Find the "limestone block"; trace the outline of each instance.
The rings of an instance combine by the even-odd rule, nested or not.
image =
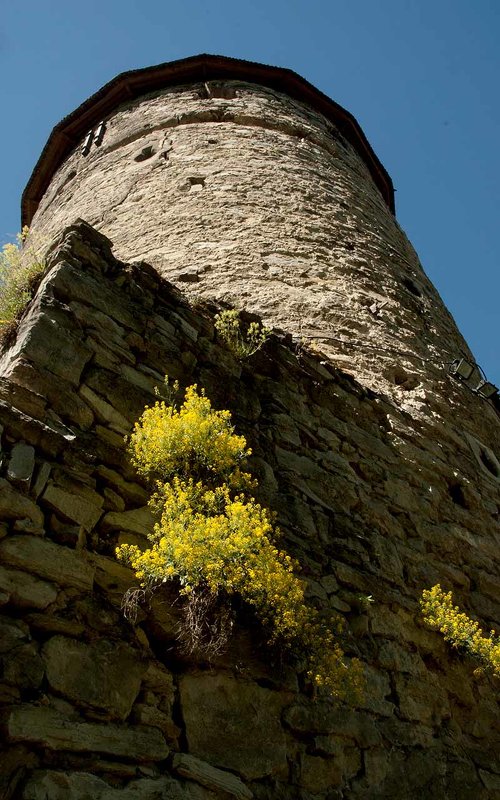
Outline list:
[[[121,373],[126,381],[153,396],[156,397],[155,389],[158,389],[159,393],[164,387],[164,381],[163,377],[160,381],[154,379],[143,372],[136,369],[126,364],[121,364],[120,369]]]
[[[114,411],[127,421],[125,425],[125,432],[128,432],[131,426],[143,411],[146,402],[150,402],[150,389],[146,395],[143,388],[137,386],[129,380],[125,379],[121,376],[104,369],[92,370],[86,375],[85,391],[92,390],[99,398],[104,398],[113,407]],[[87,400],[91,406],[91,401]]]
[[[427,675],[427,680],[405,675],[396,675],[396,689],[399,700],[399,709],[402,718],[423,723],[425,725],[439,724],[443,718],[447,719],[450,715],[448,696],[434,675]]]
[[[161,664],[150,661],[143,679],[143,684],[145,688],[162,695],[172,706],[174,698],[174,692],[173,675],[169,672]]]
[[[383,644],[378,654],[378,662],[383,668],[418,675],[422,675],[426,671],[424,663],[421,658],[417,653],[411,653],[395,642],[389,641]]]
[[[490,598],[498,602],[498,598],[500,597],[500,578],[485,571],[481,571],[477,573],[477,581],[480,591],[485,594]]]
[[[44,489],[46,485],[51,472],[51,465],[47,462],[43,462],[40,466],[36,474],[36,478],[34,484],[32,488],[32,492],[35,498],[38,498]]]
[[[221,791],[240,800],[249,800],[253,798],[253,794],[243,783],[239,778],[227,772],[215,768],[203,761],[188,754],[179,753],[174,755],[173,762],[173,768],[179,775],[189,778],[214,791]]]
[[[3,667],[4,679],[7,683],[11,683],[20,689],[31,690],[38,689],[42,682],[44,674],[44,664],[38,652],[37,646],[33,643],[28,643],[12,651],[3,659],[4,663]]]
[[[22,519],[27,518],[33,522],[36,527],[42,531],[44,526],[44,517],[42,512],[31,499],[16,491],[6,479],[0,477],[0,518],[9,520]]]
[[[18,620],[14,620],[9,617],[0,616],[0,654],[6,653],[22,644],[30,639],[30,632],[27,624]]]
[[[369,665],[366,665],[364,671],[366,686],[363,697],[359,705],[363,708],[383,716],[391,716],[394,712],[394,707],[393,703],[385,699],[391,695],[391,689],[389,677],[387,673],[375,669]]]
[[[120,563],[114,558],[95,553],[89,553],[88,556],[89,563],[95,568],[95,584],[105,591],[107,595],[120,605],[124,594],[135,582],[135,577],[133,571],[129,568]]]
[[[30,628],[46,636],[59,634],[77,638],[82,637],[85,631],[84,625],[73,619],[68,619],[52,616],[46,612],[44,613],[31,613],[26,617],[26,621],[30,626]]]
[[[65,419],[69,420],[84,429],[89,428],[93,420],[93,413],[74,391],[74,385],[61,376],[55,381],[52,373],[45,369],[32,364],[22,357],[18,357],[9,367],[9,380],[20,388],[29,388],[36,386],[37,390],[49,404],[51,409]],[[31,413],[24,403],[20,406],[25,412]],[[43,420],[45,416],[37,416]]]
[[[124,362],[131,364],[135,364],[135,357],[130,351],[115,341],[109,339],[106,334],[94,330],[91,335],[87,335],[86,343],[94,352],[93,362],[98,366],[113,371],[118,372],[120,364]]]
[[[79,391],[80,395],[90,407],[100,421],[110,425],[124,435],[128,433],[130,428],[130,422],[109,403],[84,384]]]
[[[64,696],[78,705],[88,706],[104,713],[112,719],[124,720],[128,715],[139,692],[146,665],[132,648],[123,643],[114,643],[104,640],[89,644],[61,636],[54,636],[44,645],[42,653],[45,663],[48,683],[56,693]]]
[[[20,442],[13,446],[8,467],[7,476],[12,483],[23,488],[28,488],[31,480],[35,464],[35,452],[33,446]]]
[[[22,796],[22,800],[217,800],[214,795],[195,785],[181,783],[168,776],[155,779],[145,778],[131,781],[128,785],[123,788],[111,787],[108,783],[92,774],[80,772],[73,772],[69,773],[52,771],[38,770],[31,777],[25,787]]]
[[[125,511],[125,502],[121,496],[108,487],[103,490],[104,506],[105,510],[118,511]]]
[[[74,300],[68,304],[71,311],[84,328],[93,328],[105,335],[108,340],[113,339],[121,343],[125,333],[125,329],[113,320],[109,313],[104,313],[98,309],[91,306],[91,305]]]
[[[325,759],[317,756],[303,755],[301,764],[300,785],[313,794],[323,792],[335,787],[341,786],[344,780],[350,778],[358,772],[361,766],[361,753],[357,748],[349,747],[339,752],[336,758],[330,759]]]
[[[491,791],[500,794],[500,774],[495,774],[489,771],[480,768],[479,773],[481,780],[486,788]]]
[[[105,515],[102,524],[102,528],[104,532],[117,530],[137,534],[145,537],[153,531],[154,523],[153,515],[148,507],[144,507],[124,512],[110,512]]]
[[[240,681],[223,674],[200,674],[182,676],[179,687],[180,699],[190,753],[217,766],[237,772],[246,780],[272,775],[287,775],[285,735],[279,721],[282,707],[286,701],[283,695],[247,682]]]
[[[0,566],[0,589],[7,594],[7,601],[16,606],[24,608],[33,608],[44,609],[56,599],[58,592],[54,585],[33,576],[28,573]]]
[[[131,719],[134,723],[156,727],[160,730],[165,737],[166,741],[174,745],[177,750],[178,745],[178,740],[182,732],[180,728],[174,723],[170,715],[164,713],[155,706],[137,703],[134,706]]]
[[[91,531],[95,526],[99,520],[102,514],[102,498],[101,501],[101,506],[96,505],[84,494],[68,491],[50,483],[46,488],[42,496],[41,500],[54,510],[59,513],[64,517],[83,526],[87,531]]]
[[[389,760],[388,753],[384,750],[380,748],[372,748],[364,751],[363,758],[365,773],[368,785],[373,786],[373,785],[378,786],[385,778],[387,773]]]
[[[305,735],[316,734],[329,734],[339,731],[342,736],[351,738],[361,747],[371,747],[381,743],[381,738],[376,726],[371,718],[351,708],[338,708],[334,701],[322,700],[312,702],[293,704],[286,709],[283,715],[283,720],[288,727],[297,733]]]
[[[99,464],[97,468],[97,474],[117,492],[123,497],[126,502],[132,505],[144,505],[148,500],[148,494],[144,488],[137,483],[132,483],[132,481],[127,481],[120,473],[113,469],[111,469],[103,464]]]
[[[85,305],[89,305],[115,320],[120,325],[136,331],[140,325],[139,321],[123,294],[111,289],[95,276],[74,267],[66,262],[61,262],[48,275],[47,287],[50,287],[56,296],[64,301],[69,300],[73,302],[77,301]]]
[[[327,593],[327,594],[331,594],[337,592],[339,587],[338,583],[334,575],[330,574],[331,575],[326,575],[321,578],[320,581],[321,584]]]
[[[0,797],[4,800],[15,800],[15,798],[20,797],[20,784],[24,781],[28,771],[33,769],[37,764],[37,756],[29,751],[24,746],[16,746],[8,748],[4,748],[0,755]]]
[[[45,310],[35,307],[31,313],[24,317],[20,326],[14,355],[22,354],[26,359],[73,384],[78,385],[84,367],[92,357],[92,351],[82,342],[78,332],[70,329],[70,317],[58,313],[56,320],[53,310]],[[66,323],[64,328],[62,322]]]
[[[97,752],[120,757],[129,758],[136,762],[151,762],[164,760],[169,754],[164,738],[157,728],[121,726],[112,723],[100,724],[71,720],[59,712],[44,706],[21,705],[13,708],[7,718],[6,729],[9,740],[13,742],[30,742],[52,750],[65,750],[77,752]]]
[[[381,721],[378,728],[383,737],[395,748],[402,747],[408,747],[427,748],[435,744],[434,733],[433,728],[425,725],[412,723],[396,718],[389,718]]]
[[[97,800],[103,798],[106,791],[113,791],[105,782],[96,776],[85,773],[77,773],[69,774],[62,772],[50,772],[38,770],[31,776],[24,789],[22,796],[23,800],[83,800],[88,797]]]
[[[0,558],[6,563],[23,570],[37,575],[62,586],[71,586],[88,592],[92,587],[94,570],[86,561],[82,554],[37,537],[20,535],[8,537],[0,542]]]

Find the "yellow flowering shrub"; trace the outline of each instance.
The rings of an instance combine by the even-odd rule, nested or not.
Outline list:
[[[423,615],[426,621],[431,627],[440,631],[451,645],[466,652],[479,661],[482,666],[500,678],[500,638],[496,636],[496,632],[492,630],[488,636],[484,636],[478,623],[460,611],[459,607],[453,605],[452,592],[445,593],[439,584],[428,590],[424,590],[420,601]]]
[[[215,320],[215,327],[219,334],[233,354],[239,359],[242,360],[249,357],[259,350],[265,344],[272,331],[258,322],[251,322],[245,330],[240,319],[239,312],[235,309],[230,310],[225,310],[216,315]]]
[[[214,411],[204,393],[199,394],[195,385],[186,390],[184,402],[179,409],[160,401],[146,410],[136,424],[130,440],[130,449],[133,462],[141,473],[155,481],[156,490],[150,502],[158,520],[149,538],[151,546],[145,550],[125,544],[117,548],[117,557],[132,567],[143,589],[150,590],[174,578],[180,582],[182,595],[189,601],[192,596],[217,598],[238,595],[255,610],[259,618],[271,629],[271,639],[305,654],[309,676],[316,685],[325,687],[333,694],[345,697],[358,694],[362,684],[361,665],[354,659],[347,668],[343,652],[315,610],[304,602],[304,583],[294,574],[295,564],[289,555],[275,547],[276,532],[270,513],[246,493],[252,485],[251,477],[240,469],[250,452],[243,437],[235,434],[228,411]]]
[[[44,262],[39,252],[27,242],[29,231],[26,226],[21,233],[16,236],[16,243],[6,243],[0,251],[0,339],[16,319],[31,298],[30,285],[32,279],[44,269]]]
[[[177,475],[186,478],[195,477],[227,479],[231,476],[236,479],[238,467],[251,452],[246,446],[244,437],[235,435],[229,411],[214,411],[203,390],[198,394],[196,384],[187,388],[184,402],[179,410],[161,400],[145,410],[139,422],[135,425],[130,442],[130,451],[133,464],[143,476],[164,482]]]

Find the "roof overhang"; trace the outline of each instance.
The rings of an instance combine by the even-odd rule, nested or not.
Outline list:
[[[121,104],[146,94],[169,86],[213,80],[241,80],[270,87],[305,103],[322,114],[334,124],[355,148],[365,163],[391,212],[395,213],[393,184],[390,177],[375,154],[357,121],[350,113],[292,70],[220,56],[203,54],[155,66],[122,73],[106,84],[54,127],[35,167],[23,194],[21,207],[22,225],[29,226],[39,204],[57,169],[79,143],[86,133]]]

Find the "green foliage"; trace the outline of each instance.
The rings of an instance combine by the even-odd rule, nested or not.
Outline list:
[[[43,259],[37,249],[30,244],[28,227],[25,227],[21,233],[16,236],[16,243],[5,244],[0,252],[0,339],[8,331],[31,298],[30,286],[34,278],[43,270],[45,265]]]
[[[180,581],[182,595],[186,598],[191,639],[206,627],[195,609],[222,608],[221,600],[237,595],[250,605],[271,632],[270,638],[305,656],[309,677],[318,686],[325,686],[333,695],[345,697],[358,695],[362,684],[361,665],[354,658],[348,666],[331,630],[321,621],[318,613],[304,602],[304,583],[293,573],[296,567],[289,555],[274,546],[277,535],[270,512],[258,504],[248,491],[255,485],[248,473],[241,470],[249,453],[244,437],[235,434],[228,411],[214,411],[207,397],[192,386],[186,390],[184,402],[179,409],[160,401],[146,410],[135,426],[130,442],[131,457],[138,470],[153,481],[156,488],[151,503],[158,520],[150,537],[150,547],[143,551],[133,545],[122,545],[117,550],[118,558],[131,565],[143,589],[149,591],[172,579]],[[214,636],[209,639],[214,652]]]
[[[484,636],[478,623],[460,611],[459,607],[453,605],[452,592],[445,593],[438,583],[429,590],[424,590],[420,602],[424,618],[431,627],[440,631],[452,646],[469,654],[479,661],[481,666],[498,677],[500,677],[500,640],[493,629],[488,636]]]
[[[244,331],[238,310],[224,310],[215,316],[215,327],[219,334],[233,354],[240,360],[248,358],[260,349],[265,343],[271,334],[271,330],[257,322],[251,322]]]

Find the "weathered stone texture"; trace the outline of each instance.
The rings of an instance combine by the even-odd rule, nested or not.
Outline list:
[[[50,708],[20,705],[10,711],[7,720],[7,729],[9,737],[13,742],[30,742],[54,750],[85,752],[98,752],[142,762],[160,761],[168,757],[168,750],[163,737],[156,728],[146,727],[120,727],[111,723],[101,724],[89,723],[69,718],[57,711]]]
[[[330,121],[304,104],[270,88],[240,81],[228,81],[223,96],[202,83],[169,88],[123,104],[107,117],[103,142],[83,156],[80,143],[56,173],[32,222],[32,231],[43,241],[80,216],[112,239],[117,256],[126,260],[145,259],[192,297],[223,300],[261,315],[267,323],[293,333],[299,341],[316,342],[330,360],[371,387],[391,394],[411,413],[427,419],[457,399],[446,373],[446,364],[468,349],[374,182],[361,156]],[[112,313],[104,293],[96,307],[119,324],[127,324],[127,312]],[[85,294],[74,281],[73,299],[85,303]],[[74,361],[75,375],[87,356],[85,348]]]
[[[82,223],[66,232],[54,247],[50,268],[22,325],[31,332],[28,349],[16,341],[0,360],[4,405],[0,405],[4,460],[0,477],[1,560],[0,689],[6,746],[4,795],[27,800],[94,797],[104,800],[165,797],[201,800],[228,796],[291,800],[325,800],[340,791],[345,798],[470,798],[494,800],[498,779],[499,716],[492,683],[473,675],[474,665],[448,648],[440,636],[421,625],[417,603],[422,589],[438,581],[454,590],[456,600],[488,629],[498,624],[500,487],[478,463],[463,432],[461,416],[422,422],[385,397],[374,394],[320,357],[275,335],[250,361],[238,363],[214,334],[212,311],[192,308],[147,265],[125,266],[114,260],[107,240]],[[322,697],[313,701],[291,667],[276,667],[251,631],[239,625],[227,653],[211,666],[181,659],[176,643],[180,607],[167,589],[139,608],[136,626],[125,623],[120,608],[123,595],[135,583],[131,572],[112,557],[117,541],[143,542],[154,521],[146,504],[148,495],[127,461],[123,436],[162,383],[166,369],[184,385],[197,382],[218,407],[229,408],[253,450],[251,466],[260,482],[262,501],[277,512],[284,545],[301,564],[310,602],[338,610],[348,622],[344,648],[364,661],[367,686],[364,701],[354,710]],[[92,354],[71,386],[46,359],[38,341],[52,320],[74,334],[65,340]],[[485,404],[468,394],[460,405],[475,438],[485,437]],[[500,453],[499,424],[489,421],[488,446]],[[70,402],[57,405],[58,380]],[[98,413],[101,400],[121,417]]]
[[[61,636],[54,636],[46,643],[43,650],[47,679],[52,689],[77,704],[95,709],[112,718],[123,720],[128,716],[140,690],[141,680],[146,668],[138,654],[125,644],[113,644],[104,640],[89,645]]]
[[[257,685],[221,675],[202,675],[187,675],[181,679],[179,689],[181,706],[189,749],[192,753],[218,766],[235,771],[248,780],[274,775],[283,778],[287,775],[285,735],[280,723],[281,710],[286,701],[286,697]]]

